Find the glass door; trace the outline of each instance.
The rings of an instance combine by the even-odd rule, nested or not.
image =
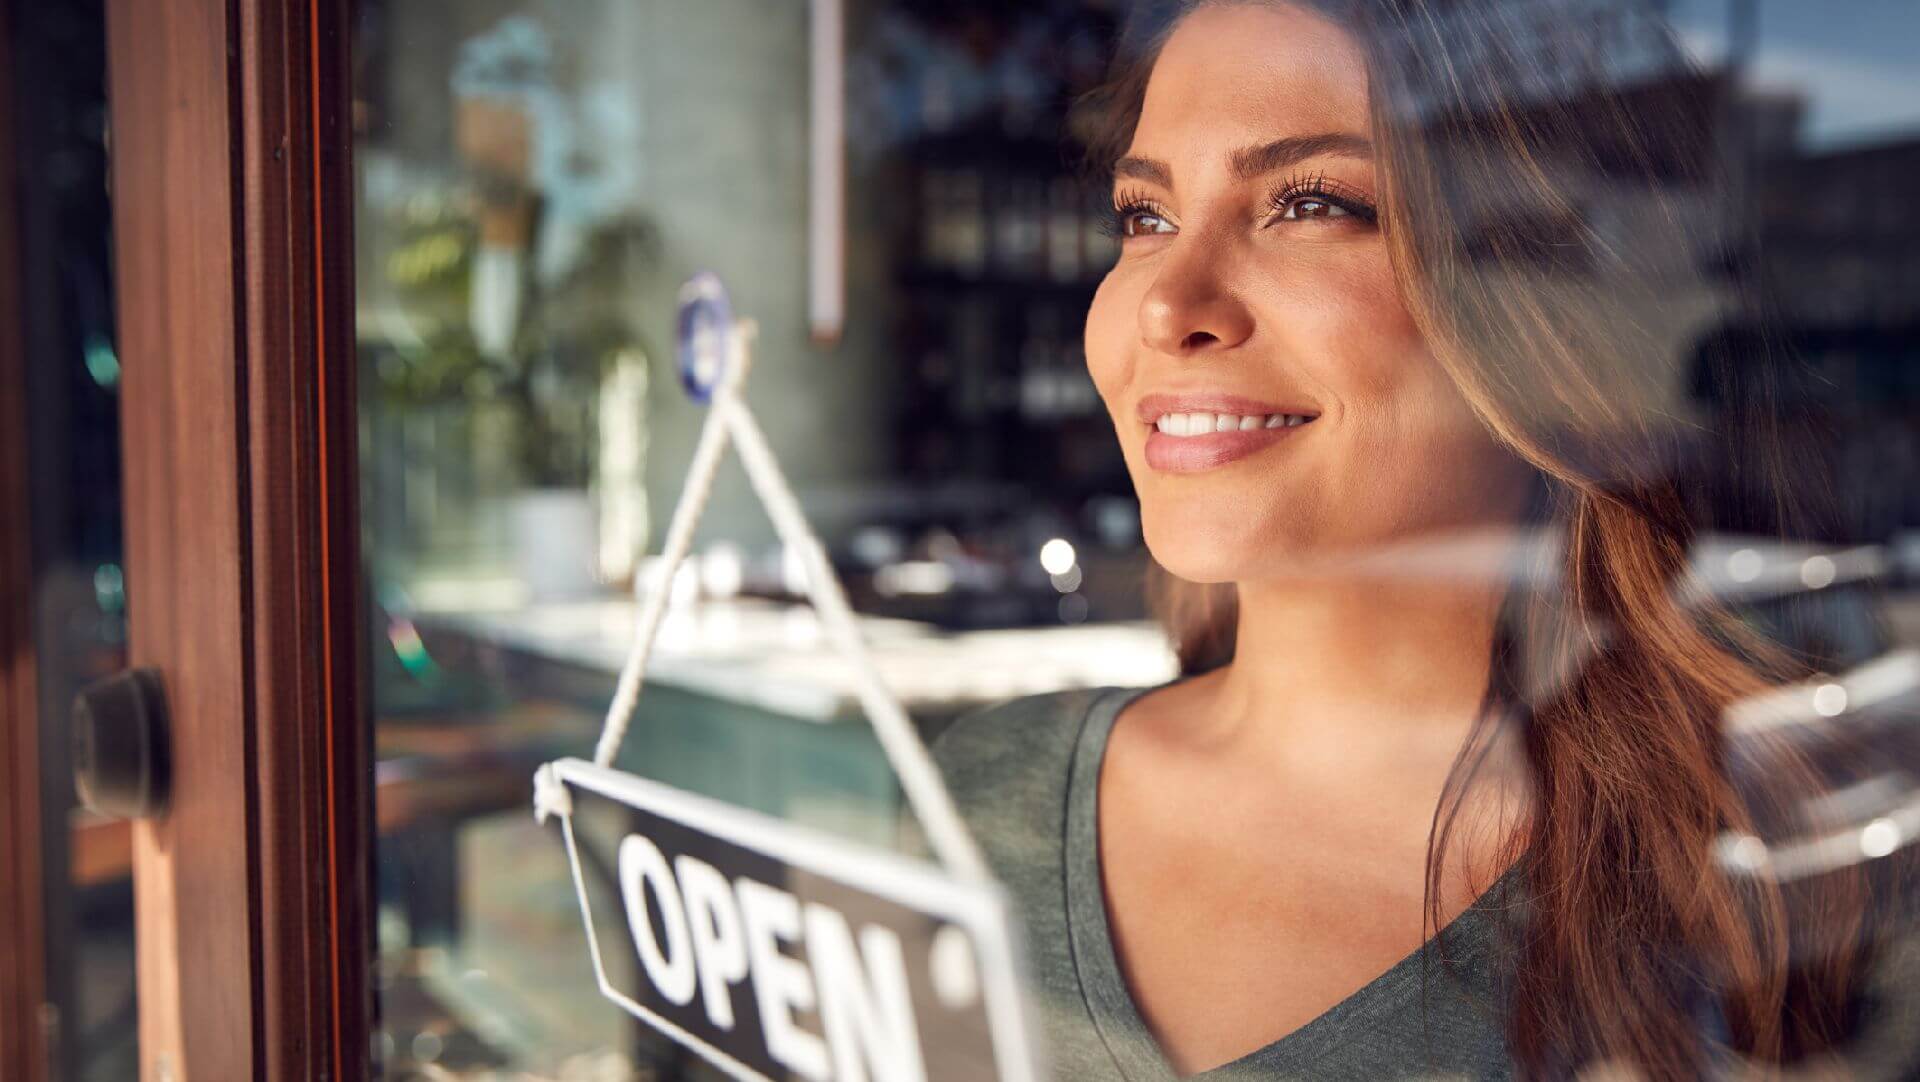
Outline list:
[[[879,404],[883,386],[814,340],[809,308],[809,2],[687,4],[669,0],[473,4],[457,0],[375,0],[361,5],[355,29],[356,335],[375,775],[379,1057],[392,1079],[687,1077],[693,1062],[603,997],[596,985],[564,846],[531,816],[529,778],[541,762],[591,751],[635,622],[635,607],[704,413],[680,391],[673,358],[675,290],[696,269],[718,270],[763,329],[756,402],[799,402],[825,380],[851,411]],[[621,768],[774,814],[892,845],[898,800],[879,749],[849,705],[797,678],[787,700],[753,696],[748,667],[820,638],[812,614],[790,597],[769,524],[736,469],[728,466],[697,539],[697,574],[675,585],[687,602],[672,614]],[[764,414],[774,442],[807,451],[792,468],[827,478],[876,453],[865,431],[795,411]],[[620,907],[611,870],[622,822],[576,819],[591,901],[603,912]],[[609,957],[616,979],[638,961]]]
[[[135,898],[140,1077],[149,1081],[360,1077],[367,1059],[372,998],[367,961],[372,779],[363,709],[356,512],[346,3],[108,2],[106,29],[129,629],[128,665],[152,676],[144,711],[115,707],[96,713],[98,748],[127,748],[144,732],[166,753],[140,775],[165,796],[132,820],[130,861]]]
[[[634,631],[639,596],[665,589],[672,600],[618,768],[885,850],[909,845],[898,787],[777,535],[741,469],[725,460],[681,576],[659,582],[658,555],[705,416],[676,372],[674,312],[681,283],[712,270],[759,329],[748,401],[846,583],[883,673],[927,738],[965,709],[1024,691],[1164,679],[1171,658],[1128,594],[1141,566],[1118,454],[1078,356],[1077,318],[1112,252],[1064,156],[1064,103],[1099,73],[1089,45],[1114,29],[1114,14],[1095,3],[1044,11],[807,0],[362,0],[354,29],[355,278],[361,497],[375,774],[378,1051],[389,1078],[686,1078],[705,1069],[604,998],[596,985],[564,845],[531,815],[529,777],[541,762],[591,752]],[[619,912],[614,870],[622,820],[574,820],[594,912]],[[617,985],[639,962],[607,957]],[[1042,474],[1024,467],[1034,453],[1061,463]],[[1016,201],[1004,222],[983,201]]]

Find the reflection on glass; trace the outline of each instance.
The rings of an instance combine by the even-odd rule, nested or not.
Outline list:
[[[1920,831],[1911,736],[1920,631],[1919,385],[1920,242],[1908,192],[1920,181],[1916,60],[1896,47],[1920,26],[1885,6],[1859,26],[1776,1],[1386,3],[1369,33],[1388,127],[1373,153],[1400,170],[1392,198],[1320,160],[1284,180],[1272,205],[1306,228],[1407,223],[1375,284],[1421,305],[1417,336],[1472,387],[1473,448],[1444,493],[1408,465],[1454,449],[1400,414],[1329,493],[1180,505],[1130,440],[1288,427],[1304,445],[1336,427],[1317,409],[1136,418],[1116,342],[1152,334],[1137,253],[1205,217],[1137,164],[1121,192],[1078,166],[1086,151],[1102,167],[1102,111],[1130,137],[1126,74],[1191,5],[1072,0],[1049,4],[850,3],[846,31],[847,325],[833,345],[808,335],[806,0],[363,0],[357,34],[357,257],[363,477],[377,716],[382,1062],[392,1078],[694,1076],[700,1068],[597,995],[561,846],[528,813],[532,766],[590,748],[633,631],[636,593],[666,591],[670,609],[621,768],[880,846],[904,846],[897,789],[847,693],[851,677],[797,597],[804,582],[738,472],[724,467],[689,564],[667,583],[653,557],[702,421],[672,367],[674,289],[696,270],[717,270],[761,332],[751,400],[845,582],[886,677],[930,738],[972,707],[1075,687],[1150,687],[1230,662],[1239,601],[1182,542],[1199,522],[1258,522],[1261,539],[1332,522],[1359,538],[1289,566],[1295,588],[1366,580],[1387,631],[1424,591],[1503,598],[1494,692],[1529,777],[1588,782],[1589,811],[1632,807],[1608,786],[1665,778],[1641,803],[1718,785],[1680,825],[1726,918],[1734,898],[1792,901],[1834,875],[1900,868]],[[1285,372],[1361,404],[1359,324],[1287,355]],[[1517,522],[1445,521],[1429,531],[1367,530],[1395,509],[1485,498],[1516,477]],[[1587,733],[1595,696],[1686,725],[1610,745],[1542,736]],[[1284,290],[1299,334],[1338,300],[1351,266],[1328,261]],[[578,823],[595,907],[616,908],[609,870],[622,822]],[[1589,841],[1623,867],[1642,855],[1558,819],[1548,865],[1575,878]],[[1160,350],[1168,383],[1240,370]],[[1647,1024],[1665,1034],[1730,1023],[1658,1008]]]

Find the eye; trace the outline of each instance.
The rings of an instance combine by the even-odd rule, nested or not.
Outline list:
[[[1319,218],[1337,218],[1350,216],[1353,212],[1337,204],[1326,198],[1309,195],[1302,195],[1287,199],[1281,208],[1280,218],[1284,220],[1295,220]]]
[[[1159,233],[1169,233],[1174,231],[1170,222],[1153,210],[1144,208],[1123,211],[1120,217],[1121,236],[1138,236]]]
[[[1159,205],[1143,197],[1121,195],[1115,199],[1112,215],[1106,224],[1106,232],[1121,239],[1176,233],[1177,229]]]
[[[1371,224],[1377,220],[1377,213],[1372,203],[1362,194],[1321,174],[1312,174],[1292,177],[1269,197],[1269,206],[1273,214],[1269,221],[1345,221],[1351,223]]]

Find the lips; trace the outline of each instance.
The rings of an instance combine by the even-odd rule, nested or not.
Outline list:
[[[1295,438],[1310,425],[1212,433],[1198,436],[1174,436],[1155,430],[1150,431],[1145,444],[1145,461],[1153,469],[1171,472],[1191,472],[1211,469],[1253,454],[1274,444]]]
[[[1142,397],[1135,413],[1148,428],[1144,454],[1149,468],[1167,472],[1193,472],[1212,469],[1256,453],[1283,441],[1296,437],[1320,415],[1318,410],[1306,405],[1269,402],[1226,393],[1194,392],[1178,394],[1155,394]],[[1208,420],[1228,423],[1215,423],[1209,431]]]

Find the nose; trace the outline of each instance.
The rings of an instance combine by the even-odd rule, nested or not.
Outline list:
[[[1150,348],[1175,358],[1234,348],[1253,334],[1253,314],[1230,288],[1224,272],[1226,259],[1221,253],[1196,248],[1185,253],[1165,252],[1159,272],[1141,303],[1139,317],[1142,339]]]

